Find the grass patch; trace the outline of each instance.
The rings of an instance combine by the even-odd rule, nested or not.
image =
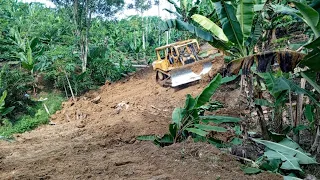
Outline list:
[[[46,98],[48,99],[42,102],[37,102],[37,104],[29,110],[28,111],[32,111],[36,113],[33,115],[22,115],[18,117],[14,120],[4,120],[4,125],[0,127],[0,136],[10,138],[14,134],[19,133],[23,133],[34,129],[40,125],[48,123],[49,119],[49,116],[46,111],[43,104],[45,104],[49,110],[50,114],[54,114],[56,111],[61,109],[61,105],[64,100],[65,102],[65,98],[60,94],[54,93],[47,93],[49,94],[41,95],[42,98]],[[31,114],[33,113],[28,113]]]

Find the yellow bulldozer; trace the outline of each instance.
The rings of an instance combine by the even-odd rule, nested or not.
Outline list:
[[[200,52],[200,48],[198,43],[196,39],[188,39],[190,40],[181,41],[163,46],[155,49],[157,57],[157,60],[152,63],[153,68],[156,72],[156,80],[160,85],[165,86],[177,87],[177,86],[199,80],[201,79],[203,75],[209,73],[212,67],[212,62],[214,58],[218,53],[216,49],[209,51],[204,52]]]

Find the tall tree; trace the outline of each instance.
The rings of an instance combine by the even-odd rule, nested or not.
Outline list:
[[[79,45],[80,51],[80,59],[82,63],[82,72],[86,71],[87,64],[87,60],[89,49],[89,32],[91,25],[92,17],[93,13],[96,16],[111,17],[115,15],[118,11],[122,9],[124,4],[124,0],[52,0],[58,7],[63,8],[69,9],[71,13],[70,16],[73,22],[74,26],[74,33],[78,40],[77,44]]]
[[[141,15],[142,19],[141,23],[142,31],[142,45],[144,52],[146,48],[146,37],[148,32],[147,27],[148,29],[148,19],[145,21],[147,21],[146,23],[144,22],[143,13],[148,10],[152,7],[152,1],[150,0],[134,0],[134,2],[130,4],[129,4],[128,8],[131,9],[135,9],[137,13]],[[144,60],[145,58],[145,52],[144,54]],[[144,26],[145,25],[147,26]]]

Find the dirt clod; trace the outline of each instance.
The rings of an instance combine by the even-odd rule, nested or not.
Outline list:
[[[100,96],[95,97],[97,98],[92,99],[92,101],[93,103],[98,104],[100,102],[101,98]]]

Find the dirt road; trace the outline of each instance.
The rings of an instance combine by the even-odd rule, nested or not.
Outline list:
[[[52,116],[52,121],[57,124],[53,126],[45,125],[27,133],[17,135],[16,142],[11,143],[0,141],[0,179],[140,179],[162,180],[167,179],[256,179],[282,179],[281,177],[268,173],[264,173],[254,176],[246,176],[240,169],[240,163],[208,144],[187,142],[163,148],[158,148],[150,142],[135,141],[135,136],[149,134],[163,134],[167,132],[173,108],[184,104],[185,94],[197,95],[207,83],[201,83],[185,88],[178,89],[164,88],[156,85],[151,68],[137,73],[130,78],[114,84],[108,84],[79,98],[78,102],[64,102],[62,110]]]

